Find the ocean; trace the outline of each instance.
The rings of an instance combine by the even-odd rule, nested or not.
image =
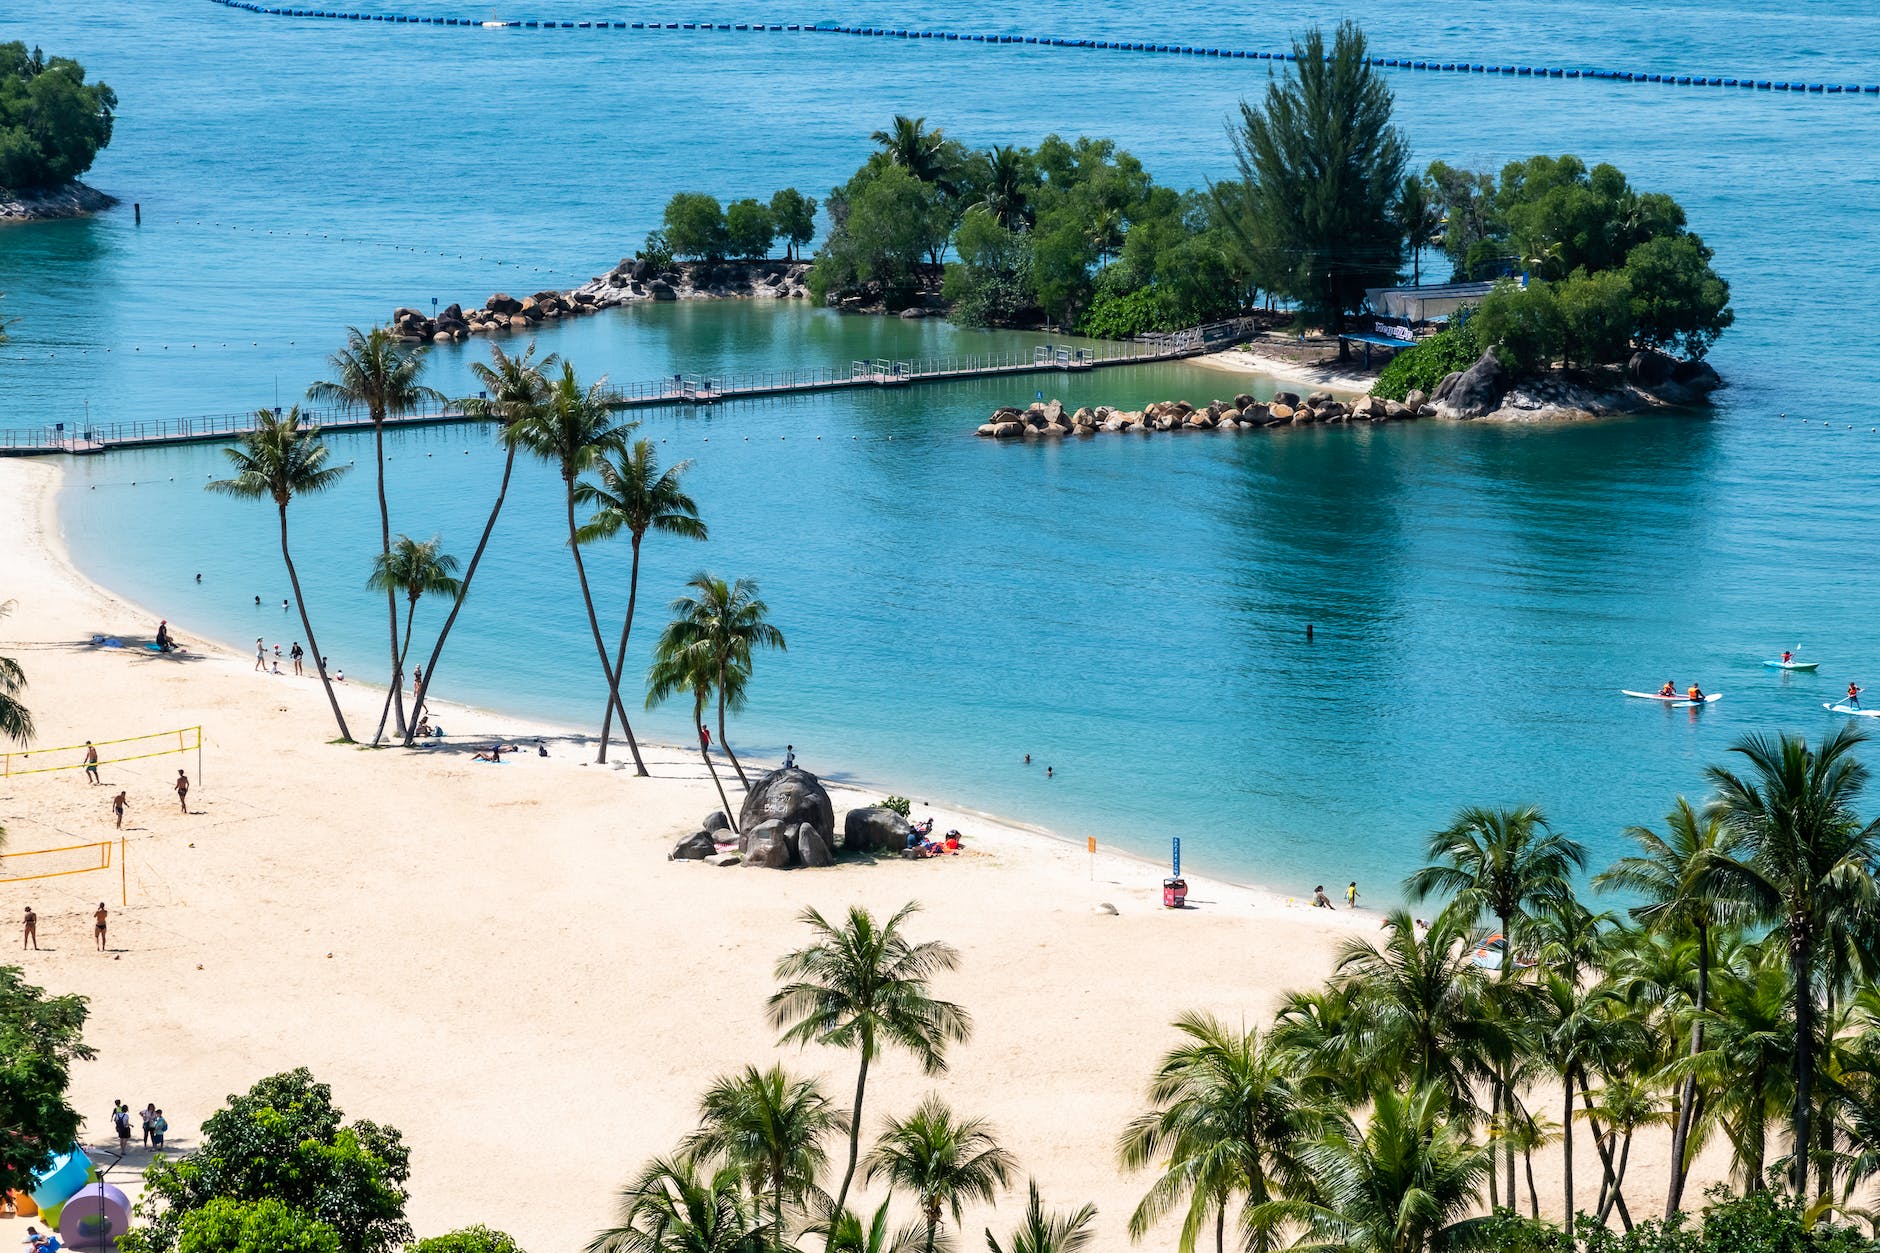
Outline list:
[[[1876,99],[1402,72],[1389,78],[1416,157],[1489,167],[1535,152],[1571,151],[1680,199],[1732,286],[1738,321],[1711,356],[1730,385],[1711,412],[1532,430],[1444,424],[997,447],[966,434],[995,405],[1045,394],[1084,404],[1227,396],[1248,384],[1192,365],[822,396],[640,416],[667,456],[688,458],[711,542],[648,541],[633,665],[642,666],[663,606],[695,569],[758,579],[790,649],[763,658],[733,745],[760,763],[791,742],[811,769],[961,803],[1156,857],[1181,837],[1185,868],[1299,891],[1356,877],[1379,903],[1461,804],[1537,803],[1604,864],[1748,732],[1832,728],[1821,702],[1875,674],[1876,521],[1862,494],[1880,459],[1863,323],[1880,271]],[[77,57],[123,99],[117,137],[88,180],[126,202],[99,218],[0,229],[2,427],[235,412],[296,400],[344,333],[394,309],[574,285],[631,253],[674,190],[762,196],[786,184],[820,196],[865,157],[870,131],[905,112],[977,146],[1083,133],[1110,136],[1177,187],[1231,174],[1226,121],[1267,79],[1258,63],[1077,50],[746,32],[480,30],[272,19],[197,0],[106,2],[0,17],[0,33]],[[1366,6],[1362,20],[1379,54],[1848,82],[1880,79],[1880,17],[1861,4],[1637,6],[1583,2]],[[72,461],[61,517],[81,567],[185,628],[230,640],[293,638],[270,511],[202,493],[222,454],[197,446]],[[600,686],[548,469],[525,469],[440,675],[441,694],[523,714],[593,722]],[[632,309],[543,330],[541,347],[616,381],[1016,347],[1046,339],[746,304]],[[1226,3],[835,6],[814,12],[716,0],[686,8],[544,0],[498,17],[874,23],[1282,49],[1290,32],[1341,13],[1295,2],[1245,12]],[[335,455],[360,464],[336,493],[294,508],[297,552],[324,650],[352,676],[382,668],[384,608],[363,587],[376,536],[367,437],[337,435]],[[469,555],[501,462],[486,432],[453,426],[389,438],[393,527]],[[1669,678],[1727,697],[1695,715],[1618,696]],[[625,544],[591,559],[612,629],[624,600]],[[457,392],[484,346],[435,349],[432,382]],[[1760,660],[1795,645],[1823,662],[1819,676],[1774,674]],[[648,714],[646,732],[682,739],[687,709]],[[464,13],[440,0],[402,0],[400,12]]]

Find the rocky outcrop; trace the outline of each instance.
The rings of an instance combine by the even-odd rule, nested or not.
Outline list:
[[[897,811],[883,807],[865,807],[847,811],[844,817],[843,851],[879,854],[897,854],[906,848],[912,831],[911,823]]]
[[[777,769],[757,780],[747,794],[739,816],[739,849],[744,865],[780,869],[798,865],[832,865],[835,851],[834,812],[829,796],[815,776],[803,769]],[[708,822],[723,815],[713,814]]]
[[[1685,361],[1654,350],[1639,350],[1622,367],[1602,367],[1589,370],[1551,370],[1533,377],[1513,378],[1490,351],[1466,371],[1446,377],[1433,393],[1435,416],[1465,420],[1536,423],[1620,415],[1670,407],[1687,407],[1705,404],[1710,393],[1724,384],[1713,368],[1701,360]]]
[[[73,218],[101,211],[120,202],[115,198],[77,180],[57,189],[33,192],[11,192],[0,188],[0,222],[22,222]]]
[[[1510,384],[1507,371],[1491,347],[1467,370],[1463,372],[1446,389],[1438,407],[1440,416],[1464,419],[1481,417],[1497,409]]]

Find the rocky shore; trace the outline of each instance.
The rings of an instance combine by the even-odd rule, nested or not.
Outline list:
[[[846,810],[841,834],[836,833],[834,804],[814,773],[792,767],[772,771],[756,781],[745,797],[735,829],[723,810],[708,814],[697,830],[681,838],[669,854],[668,860],[708,862],[714,866],[779,869],[832,866],[841,856],[900,855],[906,851],[914,828],[900,812],[878,806]]]
[[[606,273],[568,291],[546,290],[518,299],[501,292],[494,294],[480,306],[467,310],[455,302],[432,317],[408,306],[395,310],[392,321],[394,334],[410,342],[458,342],[472,335],[531,330],[545,323],[638,303],[709,299],[806,299],[809,262],[797,261],[680,262],[661,270],[642,260],[628,257]]]
[[[1153,403],[1141,410],[1126,411],[1104,406],[1079,408],[1072,412],[1056,399],[1021,409],[1009,406],[998,409],[975,431],[978,436],[995,439],[1173,431],[1230,431],[1319,424],[1380,423],[1435,416],[1435,411],[1418,392],[1408,397],[1415,405],[1368,396],[1341,402],[1328,392],[1315,392],[1303,398],[1296,393],[1281,390],[1265,403],[1244,392],[1227,401],[1217,399],[1201,408],[1182,400]]]
[[[73,218],[106,209],[118,203],[118,199],[81,182],[75,181],[60,188],[44,192],[20,193],[0,189],[0,222],[19,222]]]

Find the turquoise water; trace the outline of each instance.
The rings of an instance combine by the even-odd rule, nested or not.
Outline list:
[[[758,577],[792,647],[765,660],[742,738],[760,761],[789,739],[812,768],[880,779],[1154,854],[1180,834],[1188,867],[1296,888],[1357,876],[1381,895],[1458,803],[1535,801],[1606,859],[1625,824],[1653,819],[1745,730],[1831,726],[1819,701],[1874,672],[1875,524],[1864,487],[1880,464],[1868,355],[1843,335],[1875,291],[1880,239],[1870,152],[1880,140],[1880,103],[1632,85],[1405,75],[1391,79],[1418,155],[1492,166],[1537,150],[1576,150],[1680,198],[1734,286],[1739,321],[1714,354],[1732,384],[1713,414],[1532,431],[1430,426],[996,448],[961,435],[995,403],[1032,398],[1030,380],[803,399],[647,417],[645,431],[690,458],[713,542],[649,546],[644,603],[659,604],[696,567]],[[479,31],[282,21],[176,0],[0,18],[0,33],[77,55],[126,101],[118,138],[91,180],[128,202],[100,219],[0,231],[0,284],[14,339],[0,349],[0,426],[233,411],[295,398],[342,329],[414,305],[575,283],[630,252],[675,187],[759,195],[788,182],[819,193],[862,159],[869,131],[895,112],[919,114],[971,143],[1034,141],[1043,129],[1112,135],[1178,186],[1226,172],[1226,115],[1265,75],[1244,63],[779,34]],[[1857,6],[1525,4],[1366,7],[1365,24],[1383,53],[1865,82],[1880,63],[1880,18]],[[283,588],[267,513],[201,494],[219,454],[185,448],[76,462],[64,517],[79,561],[161,613],[231,640],[278,634]],[[600,707],[549,474],[524,474],[442,676],[448,692],[527,712],[579,719]],[[738,307],[633,310],[550,330],[542,344],[618,380],[1024,343],[945,327]],[[943,5],[792,11],[708,2],[686,20],[842,20],[1274,47],[1302,23],[1338,15],[1296,2],[1245,13],[1224,3]],[[338,494],[296,510],[304,572],[327,652],[352,674],[371,675],[382,647],[374,603],[360,588],[374,528],[364,467]],[[468,553],[499,463],[477,431],[438,428],[392,439],[394,525]],[[1193,366],[1062,379],[1052,395],[1109,402],[1228,394],[1239,384]],[[1617,697],[1669,677],[1728,695],[1697,716]],[[1819,678],[1773,676],[1757,659],[1796,642],[1825,662]],[[459,387],[473,344],[436,354],[438,384]],[[599,556],[604,600],[618,606],[623,553]],[[596,2],[568,17],[653,17],[641,7]],[[652,730],[677,737],[683,712],[651,718]]]

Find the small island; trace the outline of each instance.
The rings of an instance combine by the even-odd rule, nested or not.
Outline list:
[[[79,181],[97,155],[111,141],[117,98],[112,89],[102,82],[86,83],[82,65],[66,57],[46,57],[41,49],[17,41],[0,44],[0,221],[24,221],[75,217],[115,205],[116,199]]]

